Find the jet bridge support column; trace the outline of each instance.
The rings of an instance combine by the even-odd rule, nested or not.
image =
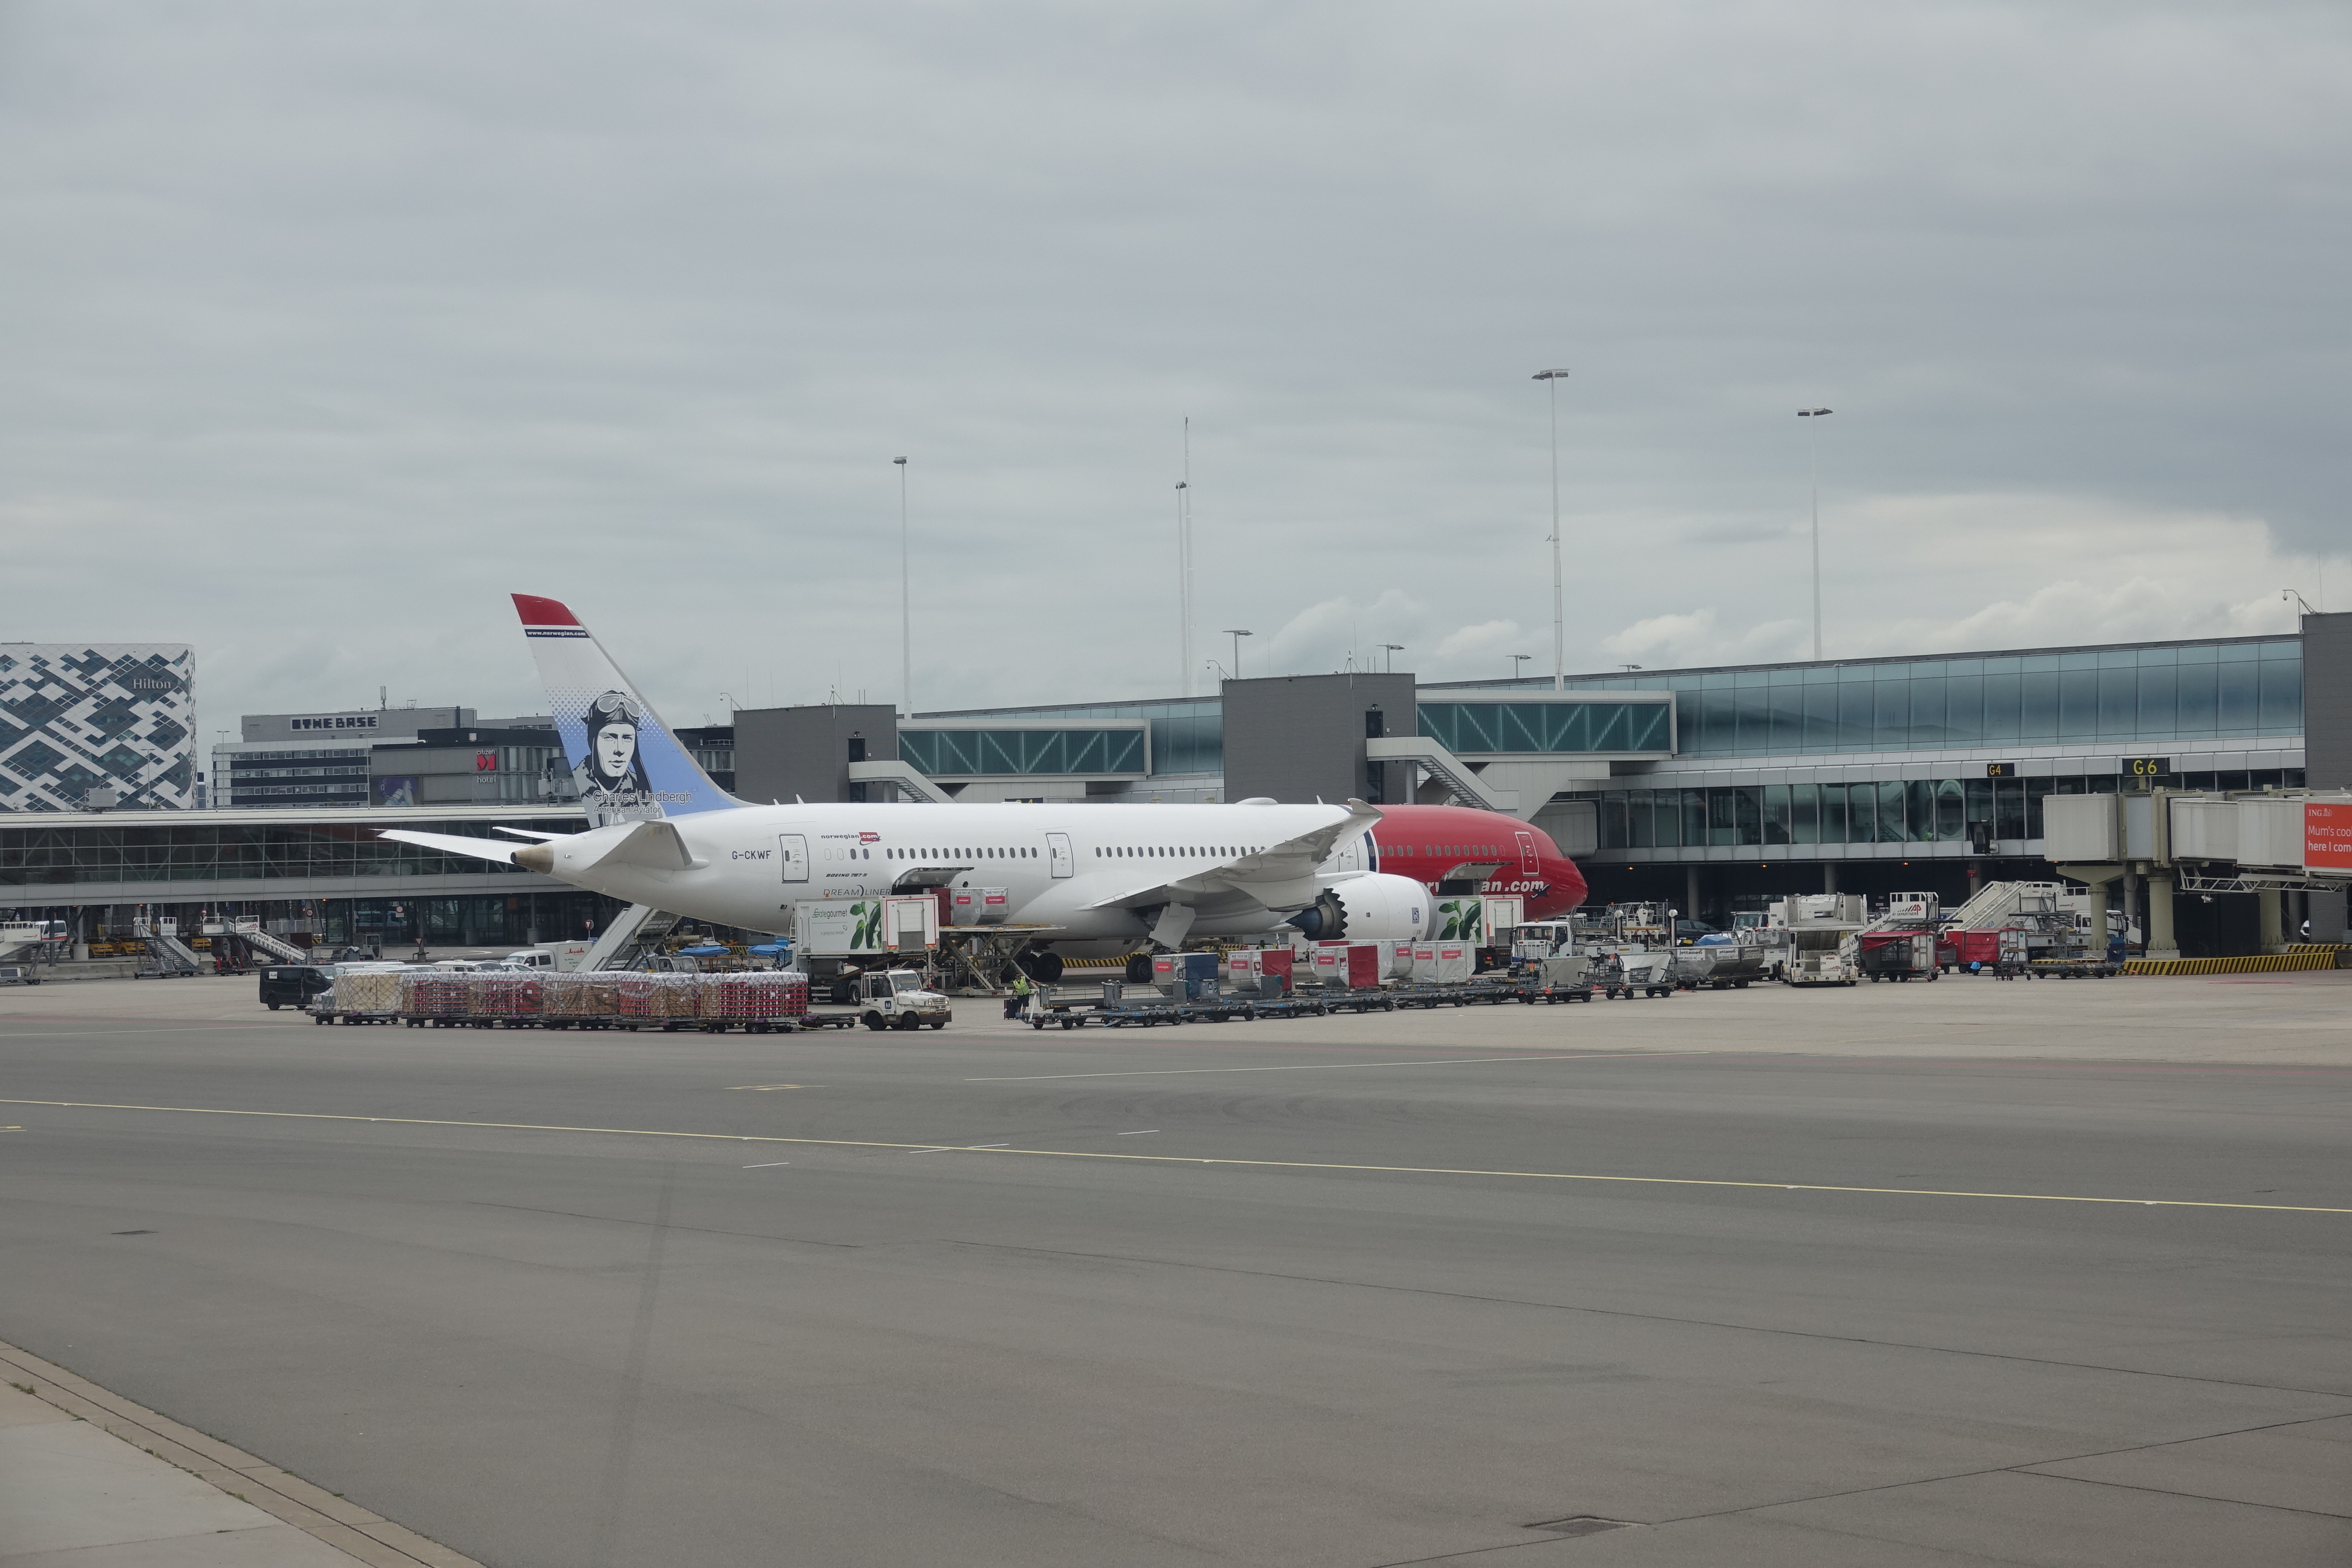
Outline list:
[[[2146,956],[2151,959],[2171,959],[2179,957],[2174,925],[2174,883],[2169,876],[2151,875],[2146,881],[2147,914],[2144,933]]]
[[[2257,894],[2260,921],[2260,946],[2263,953],[2279,953],[2284,952],[2283,895],[2277,889],[2266,889]]]

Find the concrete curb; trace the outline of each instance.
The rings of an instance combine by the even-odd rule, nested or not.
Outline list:
[[[210,1485],[375,1568],[484,1568],[481,1564],[252,1456],[134,1404],[5,1342],[0,1342],[0,1368],[8,1381],[30,1386],[38,1398],[203,1479]]]

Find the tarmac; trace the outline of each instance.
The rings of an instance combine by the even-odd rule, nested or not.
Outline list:
[[[0,1339],[23,1347],[0,1434],[0,1565],[371,1561],[499,1563],[1547,1564],[2352,1563],[2351,973],[2000,983],[1988,979],[1108,1032],[1032,1031],[968,1002],[943,1033],[767,1037],[323,1027],[255,1005],[252,979],[97,983],[0,994]]]

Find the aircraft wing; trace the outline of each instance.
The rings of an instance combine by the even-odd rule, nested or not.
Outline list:
[[[1347,802],[1347,814],[1328,824],[1256,852],[1205,866],[1181,878],[1147,882],[1085,906],[1088,910],[1117,907],[1143,908],[1230,891],[1244,893],[1272,910],[1302,909],[1313,902],[1318,891],[1316,870],[1341,840],[1367,831],[1383,818],[1381,810],[1353,797]]]
[[[402,829],[391,829],[379,832],[380,838],[412,844],[449,853],[512,865],[516,851],[525,846],[503,841]]]
[[[507,834],[531,840],[545,841],[572,837],[572,835],[525,829],[500,825],[492,826],[492,832]]]

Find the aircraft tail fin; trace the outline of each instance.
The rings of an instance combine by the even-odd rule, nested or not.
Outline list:
[[[551,598],[518,594],[512,595],[549,698],[554,721],[592,826],[693,814],[743,804],[719,788],[568,607]]]

